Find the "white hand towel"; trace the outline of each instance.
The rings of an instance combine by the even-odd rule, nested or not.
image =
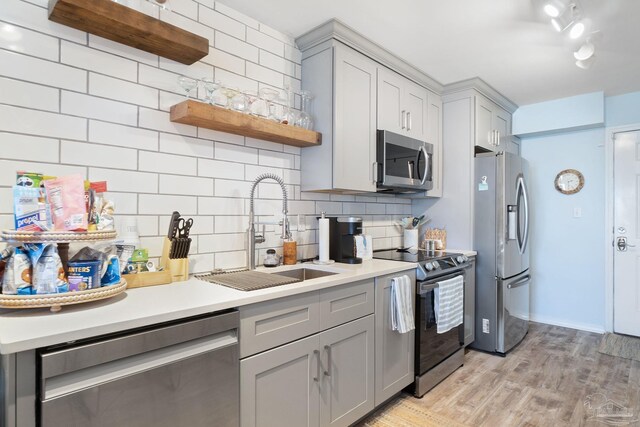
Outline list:
[[[453,328],[462,324],[464,316],[464,277],[461,275],[450,279],[438,282],[438,286],[434,291],[434,308],[437,325],[437,333],[441,334],[447,332]]]
[[[392,279],[390,305],[391,329],[403,334],[415,329],[414,314],[412,299],[412,288],[410,278],[406,275]]]

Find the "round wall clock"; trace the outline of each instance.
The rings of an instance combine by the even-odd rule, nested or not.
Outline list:
[[[569,195],[574,194],[578,192],[583,188],[584,184],[584,177],[581,172],[574,169],[567,169],[558,173],[556,177],[554,182],[556,190],[564,194]]]

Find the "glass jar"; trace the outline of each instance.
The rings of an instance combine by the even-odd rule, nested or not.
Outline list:
[[[300,94],[302,103],[301,104],[301,110],[295,123],[296,125],[305,129],[312,130],[314,125],[312,117],[310,113],[311,107],[311,101],[313,97],[310,91],[301,91]]]

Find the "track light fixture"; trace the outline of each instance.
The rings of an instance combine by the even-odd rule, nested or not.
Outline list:
[[[542,8],[545,14],[550,17],[551,24],[556,31],[561,32],[568,31],[568,35],[571,40],[580,40],[587,32],[590,22],[588,19],[584,19],[578,4],[578,0],[545,0]],[[580,48],[573,53],[576,60],[576,66],[583,69],[587,69],[591,66],[595,59],[595,47],[593,41],[595,35],[602,35],[598,30],[590,34]]]

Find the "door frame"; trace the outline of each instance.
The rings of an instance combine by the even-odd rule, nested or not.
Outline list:
[[[614,195],[614,160],[615,155],[614,144],[614,140],[615,134],[620,133],[634,131],[640,131],[640,123],[630,125],[606,127],[605,154],[605,225],[604,230],[605,242],[604,246],[605,256],[605,332],[613,332],[614,326],[614,249],[613,242],[614,234],[614,208],[615,204]]]

